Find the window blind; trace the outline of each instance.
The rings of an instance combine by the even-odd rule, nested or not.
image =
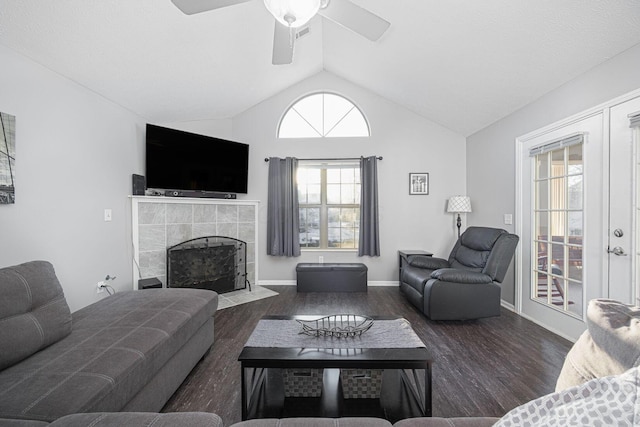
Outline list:
[[[637,112],[629,115],[630,123],[630,128],[640,127],[640,112]]]
[[[583,143],[585,134],[583,133],[579,133],[564,137],[530,149],[529,154],[530,157],[534,157],[540,154],[546,153],[557,149],[571,146]]]

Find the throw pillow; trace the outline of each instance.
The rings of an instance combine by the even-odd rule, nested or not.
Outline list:
[[[608,426],[631,427],[640,425],[640,368],[633,368],[622,375],[594,379],[583,384],[560,392],[556,392],[527,403],[512,410],[497,422],[493,427],[514,427],[543,426],[547,427],[562,426]]]
[[[584,332],[568,353],[563,366],[556,385],[556,391],[581,384],[592,379],[607,376],[621,374],[629,369],[640,365],[640,308],[605,299],[596,299],[589,302],[587,313],[587,322],[588,330]]]
[[[44,261],[33,261],[16,266],[0,269],[0,333],[0,370],[13,365],[70,334],[72,321],[71,314],[63,293],[62,288],[56,276],[52,265]]]

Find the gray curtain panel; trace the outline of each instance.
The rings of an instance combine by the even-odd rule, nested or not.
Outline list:
[[[375,156],[360,159],[361,188],[360,228],[358,256],[380,256],[379,230],[378,197],[377,160]]]
[[[268,206],[267,231],[267,254],[277,256],[300,256],[299,231],[298,192],[296,180],[298,159],[289,157],[284,159],[273,157],[269,159]]]

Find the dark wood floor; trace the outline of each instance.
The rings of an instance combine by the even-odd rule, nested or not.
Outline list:
[[[255,302],[218,311],[215,316],[215,343],[210,353],[199,363],[165,406],[163,412],[186,411],[202,411],[218,413],[227,426],[241,420],[240,369],[237,357],[259,319],[266,314],[318,314],[357,313],[373,315],[395,315],[407,318],[433,355],[433,415],[445,417],[462,416],[501,416],[514,407],[553,391],[565,356],[571,346],[570,342],[504,309],[500,317],[468,322],[431,322],[405,300],[396,287],[370,287],[368,293],[297,293],[294,286],[273,287],[280,295]]]

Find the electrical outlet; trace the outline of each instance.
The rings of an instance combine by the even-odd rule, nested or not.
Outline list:
[[[323,256],[319,256],[318,259],[320,264],[323,264],[324,262],[324,258]]]
[[[104,281],[101,281],[97,283],[96,288],[96,292],[99,294],[104,292],[105,290],[105,286],[106,286]]]

